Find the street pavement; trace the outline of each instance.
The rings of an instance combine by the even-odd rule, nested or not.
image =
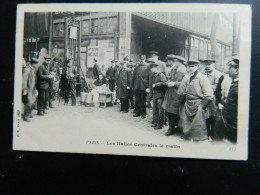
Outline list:
[[[41,116],[36,115],[36,110],[33,110],[34,117],[31,120],[31,122],[22,122],[19,137],[14,137],[14,149],[18,148],[22,150],[64,152],[87,153],[127,154],[148,155],[147,151],[151,154],[159,156],[186,156],[195,157],[199,154],[203,157],[207,157],[207,153],[200,152],[214,145],[207,141],[203,143],[188,142],[183,140],[179,137],[174,135],[170,136],[165,136],[168,126],[160,130],[155,130],[151,127],[152,113],[152,109],[148,109],[148,114],[146,120],[139,117],[133,117],[132,110],[124,114],[120,111],[120,103],[111,107],[104,108],[94,107],[87,107],[79,104],[79,99],[77,99],[77,106],[66,105],[62,102],[58,103],[57,100],[53,102],[54,108],[48,110],[48,114]],[[148,148],[144,146],[140,147],[128,147],[131,145],[138,144],[148,144],[163,145],[164,149],[160,148]],[[194,153],[190,153],[193,149]],[[219,147],[220,150],[224,147]]]

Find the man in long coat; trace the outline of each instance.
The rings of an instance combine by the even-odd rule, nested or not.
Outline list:
[[[127,113],[129,110],[129,93],[131,82],[131,74],[129,70],[127,70],[126,63],[127,62],[121,62],[122,67],[119,70],[117,74],[117,84],[118,98],[119,98],[121,103],[121,107],[120,111],[124,112],[122,113]]]
[[[38,100],[37,105],[38,115],[42,116],[45,114],[47,114],[46,110],[47,106],[48,98],[48,92],[50,80],[54,76],[49,75],[48,68],[48,63],[44,62],[43,63],[43,64],[38,67],[37,74],[37,83],[36,87],[38,91]]]
[[[167,86],[166,81],[167,83],[167,79],[165,75],[162,71],[159,65],[155,62],[154,62],[150,64],[151,70],[150,68],[149,84],[150,98],[154,99],[153,100],[153,116],[154,124],[151,126],[155,129],[162,129],[162,128],[164,125],[164,117],[165,119],[164,111],[162,107],[162,105]]]
[[[133,75],[135,67],[134,67],[135,65],[132,59],[131,58],[127,64],[127,69],[130,73],[131,80],[130,89],[128,94],[129,100],[130,108],[133,109],[135,108],[134,95],[131,85],[133,80]]]
[[[54,79],[55,75],[50,72],[52,72],[51,61],[51,56],[50,58],[47,54],[45,57],[44,55],[44,62],[46,66],[46,68],[48,72],[48,75],[49,73],[52,77],[49,80],[49,86],[47,94],[48,94],[47,97],[47,105],[46,109],[48,110],[48,108],[53,108],[52,103],[54,91],[53,89],[54,87]]]
[[[167,117],[169,125],[168,132],[164,135],[168,136],[176,133],[178,125],[180,119],[179,114],[179,98],[177,92],[179,85],[180,85],[183,78],[186,74],[186,67],[182,64],[187,61],[183,58],[184,57],[172,55],[168,55],[167,58],[167,65],[171,67],[171,70],[169,74],[168,87],[167,92],[166,92],[162,107],[166,112]]]
[[[232,83],[227,97],[222,109],[221,115],[221,119],[217,122],[215,131],[215,135],[212,140],[220,140],[224,138],[228,139],[229,141],[233,143],[237,143],[237,128],[238,100],[238,92],[239,72],[239,59],[237,58],[233,58],[229,63],[228,61],[229,69],[229,75],[232,79]]]
[[[36,80],[35,69],[34,64],[39,62],[38,61],[38,60],[32,57],[31,62],[33,64],[29,64],[29,63],[25,66],[23,70],[22,83],[22,100],[24,104],[24,117],[23,115],[24,121],[30,122],[29,121],[31,120],[28,118],[32,118],[32,107],[36,99],[36,88],[35,90]]]
[[[150,88],[149,87],[149,72],[148,65],[149,64],[145,63],[145,56],[143,55],[141,55],[140,60],[140,62],[134,70],[133,75],[133,79],[131,85],[132,90],[134,91],[135,99],[135,114],[132,116],[136,117],[141,116],[142,119],[146,118],[146,89]]]
[[[67,65],[66,69],[65,86],[65,104],[68,104],[69,100],[69,96],[71,96],[72,107],[76,105],[76,87],[75,83],[77,76],[77,72],[75,67],[71,65],[73,64],[72,63],[71,59],[68,59],[66,63]]]
[[[210,84],[209,80],[206,75],[202,74],[198,69],[199,61],[195,60],[189,60],[188,63],[188,69],[189,75],[184,77],[180,86],[179,85],[178,93],[180,96],[181,103],[185,104],[182,111],[180,114],[181,122],[185,139],[197,141],[201,141],[208,140],[208,137],[206,123],[206,110],[209,104],[213,99],[213,91]]]
[[[106,72],[106,79],[107,79],[110,91],[112,91],[112,93],[115,89],[115,79],[116,73],[115,62],[113,59],[111,62],[111,65]]]
[[[205,66],[205,72],[209,80],[214,94],[215,94],[217,83],[218,85],[218,81],[221,75],[221,73],[217,70],[215,68],[215,64],[214,66],[215,61],[211,59],[206,59],[208,60],[204,60]],[[207,127],[209,139],[213,139],[212,138],[214,135],[214,131],[216,123],[216,111],[217,109],[215,103],[215,97],[214,95],[213,101],[210,102],[208,109],[207,116],[208,114],[207,118],[206,123],[207,121]]]

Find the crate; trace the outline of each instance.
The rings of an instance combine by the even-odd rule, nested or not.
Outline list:
[[[99,107],[104,107],[104,108],[108,106],[112,106],[112,93],[99,93],[99,99],[98,97]]]

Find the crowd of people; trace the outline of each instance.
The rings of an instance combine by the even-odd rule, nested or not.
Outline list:
[[[168,136],[174,135],[179,136],[183,139],[197,141],[211,140],[216,141],[226,139],[233,143],[237,143],[237,114],[239,63],[238,57],[232,57],[224,66],[224,70],[217,70],[215,61],[211,59],[201,60],[187,60],[183,57],[171,54],[167,55],[165,62],[159,60],[159,53],[155,51],[151,51],[148,58],[144,55],[140,55],[140,60],[136,62],[126,56],[122,61],[112,60],[111,65],[105,72],[102,72],[97,60],[94,58],[93,67],[87,69],[86,75],[80,75],[70,59],[66,61],[64,66],[60,65],[58,59],[52,59],[46,54],[41,62],[37,57],[31,58],[29,62],[25,63],[23,71],[23,83],[22,100],[24,104],[24,120],[29,122],[32,115],[32,108],[37,109],[37,115],[44,116],[48,109],[53,107],[52,100],[56,97],[63,98],[65,103],[68,103],[70,97],[73,106],[76,106],[76,97],[82,91],[90,92],[90,83],[83,81],[85,77],[92,80],[92,85],[97,86],[107,85],[110,91],[117,93],[112,104],[117,104],[120,100],[120,111],[123,113],[128,113],[130,108],[132,109],[133,117],[139,117],[145,120],[147,113],[147,109],[152,108],[152,118],[151,125],[155,130],[159,130],[168,124],[168,130],[165,135]],[[76,83],[80,83],[79,88]]]

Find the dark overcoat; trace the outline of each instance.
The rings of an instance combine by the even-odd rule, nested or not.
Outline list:
[[[131,73],[129,69],[125,68],[121,68],[118,72],[116,80],[117,82],[117,92],[118,98],[126,98],[128,95],[129,89],[128,91],[127,87],[130,87],[131,83]]]
[[[50,87],[49,86],[50,81],[48,76],[49,74],[48,70],[46,69],[44,65],[40,65],[37,71],[37,86],[36,84],[37,89],[42,89],[46,90]]]
[[[146,90],[149,86],[149,71],[148,66],[145,62],[144,64],[140,64],[134,69],[133,74],[133,79],[131,85],[131,87],[134,91],[139,90]]]

